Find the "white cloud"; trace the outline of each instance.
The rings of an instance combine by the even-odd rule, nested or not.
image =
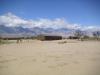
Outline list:
[[[64,18],[57,18],[53,19],[41,18],[36,20],[32,19],[34,20],[26,20],[19,17],[11,13],[6,13],[8,14],[1,15],[0,18],[0,25],[3,25],[11,27],[16,27],[20,26],[26,28],[39,27],[46,28],[50,28],[48,27],[52,28],[56,28],[54,29],[58,28],[62,28],[75,29],[80,29],[84,30],[91,29],[98,29],[98,27],[92,26],[82,27],[81,25],[77,24],[71,24],[67,22]]]
[[[39,20],[35,21],[33,21],[35,25],[35,26],[47,28],[49,27],[54,28],[58,28],[65,27],[66,23],[66,21],[65,20],[61,18],[57,18],[52,20],[50,19],[46,19],[40,18]]]
[[[84,28],[83,26],[83,30],[81,27],[81,30],[86,31],[84,30],[95,31],[100,31],[100,27],[96,26],[85,26]]]
[[[20,26],[22,24],[23,25],[27,23],[28,22],[24,20],[19,17],[12,14],[12,13],[8,13],[2,16],[0,16],[0,25],[11,26],[11,27]]]

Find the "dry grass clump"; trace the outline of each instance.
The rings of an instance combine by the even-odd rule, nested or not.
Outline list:
[[[62,42],[58,42],[58,44],[64,44],[68,42],[66,41],[60,41]]]

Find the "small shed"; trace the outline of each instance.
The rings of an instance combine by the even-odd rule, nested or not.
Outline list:
[[[42,41],[49,40],[61,40],[62,38],[62,36],[52,35],[39,35],[38,34],[37,39]]]

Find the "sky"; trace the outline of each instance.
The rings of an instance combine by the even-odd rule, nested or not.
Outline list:
[[[64,23],[59,25],[65,26],[67,25],[64,25],[66,20],[66,24],[68,25],[69,24],[73,26],[71,27],[77,27],[79,25],[87,27],[90,26],[90,28],[93,27],[100,27],[100,0],[0,0],[0,16],[2,21],[2,16],[5,16],[6,14],[6,21],[8,21],[6,13],[7,14],[9,14],[10,18],[10,20],[12,16],[14,20],[14,16],[16,16],[16,18],[21,20],[22,22],[22,18],[25,23],[26,20],[31,21],[29,20],[35,21],[35,22],[34,26],[35,24],[40,25],[39,23],[42,22],[42,23],[47,24],[51,26],[51,24],[46,23],[48,22],[52,22],[53,26],[54,25],[56,21],[57,22],[56,24],[62,23],[62,22]],[[3,17],[3,21],[5,20]],[[31,23],[26,23],[29,24]],[[10,22],[12,22],[11,20]],[[36,22],[38,22],[37,24]],[[12,24],[14,24],[13,22]]]

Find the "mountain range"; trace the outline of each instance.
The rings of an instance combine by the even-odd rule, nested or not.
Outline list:
[[[60,28],[56,29],[52,28],[42,28],[38,27],[28,28],[24,28],[20,26],[16,27],[9,27],[4,25],[0,25],[0,35],[3,36],[7,35],[7,36],[11,35],[9,36],[13,35],[20,36],[33,36],[41,34],[45,34],[54,35],[61,35],[66,37],[71,35],[75,35],[74,34],[76,30],[77,29]],[[91,36],[93,31],[87,30],[85,31],[81,31],[83,32],[87,35],[90,35]]]

